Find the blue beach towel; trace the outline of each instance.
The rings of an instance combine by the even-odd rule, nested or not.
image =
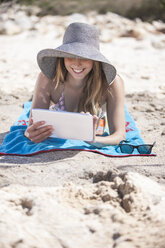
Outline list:
[[[97,148],[83,141],[75,140],[64,139],[54,138],[50,138],[40,143],[36,144],[31,141],[24,136],[24,132],[27,128],[29,115],[30,112],[31,102],[26,102],[24,105],[24,109],[22,113],[18,119],[10,129],[10,132],[6,136],[3,143],[0,147],[0,155],[8,155],[27,156],[37,154],[43,152],[62,150],[66,150],[89,151],[94,152],[111,157],[115,157],[138,156],[155,156],[155,154],[139,154],[137,150],[138,149],[134,149],[134,153],[130,154],[121,153],[120,149],[117,145],[115,146],[108,146],[101,148]],[[135,122],[129,113],[127,107],[125,107],[126,125],[126,138],[129,143],[133,145],[145,144],[135,123]]]

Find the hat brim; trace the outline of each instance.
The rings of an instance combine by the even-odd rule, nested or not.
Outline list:
[[[75,42],[76,43],[72,43],[64,44],[55,49],[45,49],[40,51],[37,56],[37,61],[39,66],[41,70],[47,77],[51,79],[54,78],[55,74],[56,61],[58,57],[65,57],[74,58],[76,57],[85,59],[89,59],[94,61],[98,61],[102,63],[102,67],[109,85],[113,82],[116,76],[116,70],[114,66],[101,54],[101,52],[92,46],[87,45],[83,43],[79,43]]]

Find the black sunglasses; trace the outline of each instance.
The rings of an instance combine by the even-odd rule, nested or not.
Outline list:
[[[135,148],[138,150],[139,154],[150,154],[152,150],[152,149],[156,142],[152,143],[154,144],[149,144],[137,145],[137,146],[129,144],[124,144],[128,142],[129,141],[123,140],[122,140],[119,144],[120,149],[122,153],[132,154]]]

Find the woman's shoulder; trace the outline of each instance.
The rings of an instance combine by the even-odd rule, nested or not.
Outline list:
[[[57,90],[61,90],[62,86],[63,87],[61,83],[57,83],[57,81],[53,79],[48,78],[46,75],[41,72],[40,72],[38,76],[37,83],[39,86],[44,87],[49,87],[51,91],[52,89],[53,91],[55,90],[59,91]]]
[[[63,86],[60,82],[59,84],[54,80],[49,78],[44,74],[41,72],[40,72],[37,79],[36,86],[37,87],[35,87],[37,91],[40,90],[47,92],[47,94],[49,94],[51,99],[55,102],[56,102],[59,97],[60,96],[62,91],[63,91]]]
[[[38,74],[38,80],[37,80],[39,84],[50,84],[50,86],[53,82],[53,79],[48,78],[46,75],[41,72]]]
[[[109,95],[113,95],[113,91],[114,93],[116,92],[120,92],[121,90],[121,93],[124,89],[124,81],[120,75],[118,74],[117,74],[114,80],[109,86],[107,89],[107,96]]]
[[[115,96],[119,95],[123,95],[124,93],[124,82],[122,78],[119,74],[117,74],[113,82],[108,86],[106,91],[105,94],[104,98],[104,102],[108,101],[108,99],[115,98]]]
[[[122,78],[119,74],[116,74],[116,76],[112,83],[110,84],[109,88],[114,87],[118,85],[123,85],[124,84],[124,80]]]

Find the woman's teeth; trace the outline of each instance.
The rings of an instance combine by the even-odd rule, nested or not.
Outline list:
[[[80,73],[84,70],[83,69],[79,70],[78,69],[74,69],[72,70],[76,73]]]

